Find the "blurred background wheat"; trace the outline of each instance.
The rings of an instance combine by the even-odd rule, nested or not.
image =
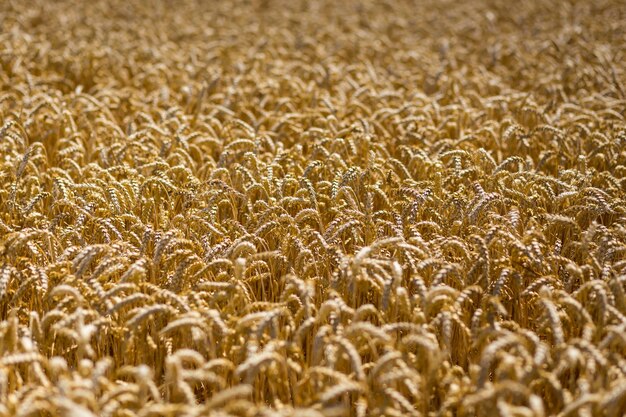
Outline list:
[[[623,416],[626,412],[626,6],[623,1],[379,1],[34,1],[4,0],[0,10],[0,416],[433,416]]]

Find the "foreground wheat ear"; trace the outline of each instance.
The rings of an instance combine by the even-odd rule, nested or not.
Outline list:
[[[205,2],[197,0],[29,1],[7,0],[0,5],[0,416],[134,417],[177,416],[224,416],[621,417],[626,415],[626,8],[624,1],[525,1],[518,4],[503,0],[342,2],[281,0]]]

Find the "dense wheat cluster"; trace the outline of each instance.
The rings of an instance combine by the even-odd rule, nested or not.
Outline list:
[[[626,411],[626,9],[623,1],[511,2],[506,0],[341,2],[323,1],[5,1],[0,3],[0,416],[431,416],[623,416]]]

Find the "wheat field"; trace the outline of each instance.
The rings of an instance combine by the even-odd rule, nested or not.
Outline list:
[[[620,417],[626,414],[626,6],[623,1],[407,1],[211,1],[191,0],[33,1],[3,0],[0,11],[0,416],[134,417],[173,416],[383,416]]]

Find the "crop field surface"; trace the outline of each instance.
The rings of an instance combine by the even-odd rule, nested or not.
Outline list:
[[[626,7],[625,1],[385,1],[1,0],[0,5],[0,417],[384,416],[623,417],[626,413]]]

